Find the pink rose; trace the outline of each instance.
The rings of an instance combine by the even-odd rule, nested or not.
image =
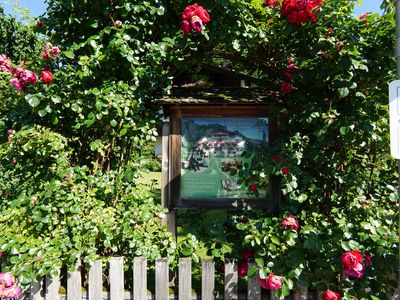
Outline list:
[[[15,78],[16,76],[16,78],[20,76],[23,71],[24,73],[24,69],[22,68],[16,68],[12,71]]]
[[[264,279],[258,278],[258,280],[262,288],[267,289],[280,289],[283,283],[283,279],[279,276],[277,276],[272,273],[271,273]]]
[[[49,54],[45,51],[43,51],[42,54],[42,58],[44,59],[48,59],[49,58]]]
[[[344,271],[347,276],[350,277],[357,279],[358,279],[362,278],[365,274],[365,270],[363,264],[359,263],[354,267],[352,268],[344,268]]]
[[[285,217],[282,221],[281,224],[284,229],[288,229],[289,228],[294,230],[298,230],[299,228],[299,223],[297,219],[293,216],[287,216],[289,217]]]
[[[187,20],[182,20],[181,27],[182,30],[184,35],[188,35],[190,32],[192,28],[190,22]]]
[[[38,79],[35,73],[32,72],[28,70],[25,70],[20,73],[20,78],[22,82],[22,83],[26,84],[29,83],[36,84],[36,83]]]
[[[8,273],[0,273],[0,283],[3,287],[7,288],[12,286],[15,285],[15,278],[12,274],[7,272]]]
[[[44,83],[46,84],[50,84],[53,79],[53,75],[51,71],[45,70],[41,72],[41,77]]]
[[[51,48],[51,53],[53,57],[57,56],[60,52],[60,49],[58,47],[54,46]],[[119,21],[119,22],[123,23],[120,21]]]
[[[118,27],[122,26],[122,21],[118,20],[116,20],[114,24],[117,28]]]
[[[3,54],[1,55],[0,56],[0,65],[4,65],[9,63],[9,57],[8,59],[7,55]]]
[[[197,16],[193,16],[195,17],[192,17],[191,21],[191,25],[193,29],[194,30],[198,32],[201,32],[204,28],[202,20]]]
[[[10,81],[10,82],[14,87],[16,89],[19,91],[23,91],[24,87],[23,89],[23,86],[20,81],[16,78],[12,78]]]
[[[327,290],[321,293],[323,298],[323,300],[340,300],[341,298],[340,294],[336,292],[329,290]]]
[[[11,129],[8,129],[7,132],[8,135],[14,134],[15,131]],[[1,254],[0,256],[1,258]]]
[[[12,299],[17,299],[21,297],[22,293],[22,291],[20,287],[13,286],[13,287],[8,288],[3,290],[3,298]]]
[[[355,268],[358,264],[362,263],[362,256],[360,252],[356,250],[351,250],[346,252],[341,255],[341,262],[343,267],[349,269]]]

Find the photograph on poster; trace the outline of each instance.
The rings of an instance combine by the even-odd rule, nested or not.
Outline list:
[[[251,165],[251,157],[245,158],[242,154],[256,148],[264,148],[269,146],[269,129],[268,118],[250,117],[203,118],[193,117],[184,117],[181,124],[181,178],[180,191],[182,199],[246,198],[246,199],[257,198],[244,184],[238,184],[239,177],[236,173],[246,164]],[[266,198],[266,191],[260,189],[258,198]]]

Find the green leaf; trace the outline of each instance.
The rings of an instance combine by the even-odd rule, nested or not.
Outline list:
[[[349,89],[346,87],[342,87],[344,88],[339,88],[337,91],[340,98],[344,98],[345,97],[349,94]]]
[[[114,119],[110,121],[110,125],[113,127],[116,127],[118,123],[116,123],[118,122]]]
[[[37,96],[33,95],[26,95],[25,98],[28,102],[29,105],[34,108],[35,107],[36,107],[40,104],[40,100]]]
[[[256,262],[258,266],[263,267],[264,265],[264,260],[261,258],[256,258],[255,261]]]
[[[72,59],[74,58],[74,54],[73,51],[69,50],[65,51],[63,51],[63,53],[67,58]]]
[[[247,273],[248,277],[253,277],[256,273],[257,275],[258,270],[259,269],[254,266],[253,266],[249,268]]]

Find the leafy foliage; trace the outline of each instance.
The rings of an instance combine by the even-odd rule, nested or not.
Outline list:
[[[152,202],[151,195],[137,185],[148,143],[155,139],[159,108],[153,105],[153,99],[171,90],[173,77],[184,72],[197,78],[202,62],[233,67],[237,71],[256,77],[261,85],[276,91],[283,85],[282,104],[273,112],[280,120],[280,135],[268,152],[260,153],[256,164],[243,182],[257,183],[259,189],[267,186],[270,174],[280,179],[284,201],[276,212],[247,213],[245,223],[241,212],[228,215],[229,230],[214,225],[217,240],[210,239],[209,251],[212,256],[222,257],[241,250],[234,246],[241,236],[242,248],[255,247],[258,267],[248,272],[265,278],[270,271],[283,277],[284,283],[278,294],[285,295],[299,285],[338,290],[348,299],[372,297],[385,298],[395,284],[398,250],[396,176],[393,159],[388,155],[387,83],[394,79],[393,43],[395,34],[394,17],[386,0],[387,15],[381,16],[372,14],[363,19],[352,15],[352,3],[346,0],[326,0],[316,15],[317,21],[294,25],[281,15],[279,7],[263,5],[264,1],[204,1],[200,4],[211,14],[205,30],[184,36],[180,29],[181,13],[187,4],[180,1],[152,0],[141,2],[113,1],[49,0],[48,14],[41,19],[43,26],[34,30],[46,35],[62,52],[58,58],[45,61],[41,57],[43,42],[37,40],[38,47],[20,52],[31,54],[29,60],[10,46],[2,51],[9,53],[14,63],[35,70],[50,69],[54,75],[53,83],[30,85],[20,93],[9,84],[11,74],[1,72],[0,126],[4,133],[0,150],[0,187],[2,192],[0,228],[5,238],[0,246],[11,269],[26,283],[35,276],[55,271],[61,265],[72,267],[79,257],[88,262],[100,256],[115,255],[145,255],[151,258],[180,253],[196,257],[197,238],[190,236],[177,246],[160,222],[164,210]],[[341,277],[340,254],[351,249],[372,254],[372,263],[363,279],[355,280]],[[281,219],[294,214],[301,225],[299,231],[281,228]],[[6,134],[8,128],[16,131],[10,135]],[[0,27],[11,26],[7,20]],[[224,249],[224,243],[234,245]]]

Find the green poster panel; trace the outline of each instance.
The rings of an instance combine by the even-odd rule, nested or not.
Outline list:
[[[181,125],[181,174],[180,191],[182,199],[232,199],[236,198],[247,199],[266,198],[266,191],[260,190],[258,197],[244,185],[240,184],[238,175],[231,175],[247,164],[251,165],[251,155],[248,159],[241,155],[244,151],[248,152],[252,149],[269,147],[269,118],[249,117],[228,117],[224,118],[208,117],[183,117]]]

